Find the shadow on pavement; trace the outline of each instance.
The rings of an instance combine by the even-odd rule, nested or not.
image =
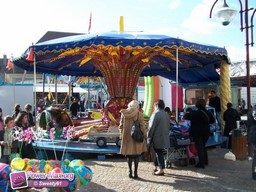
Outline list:
[[[85,187],[81,189],[80,190],[80,191],[87,192],[100,192],[104,191],[113,192],[118,192],[116,191],[111,189],[107,189],[107,188],[103,186],[93,182],[90,183],[90,184]]]

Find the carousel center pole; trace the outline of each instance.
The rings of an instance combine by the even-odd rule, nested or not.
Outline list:
[[[120,16],[119,26],[119,30],[120,32],[124,32],[124,17],[122,16]]]

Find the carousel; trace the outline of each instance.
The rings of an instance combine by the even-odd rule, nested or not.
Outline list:
[[[39,181],[50,187],[54,188],[58,191],[78,191],[81,185],[86,185],[91,181],[93,174],[81,159],[70,160],[69,156],[70,152],[89,153],[96,153],[100,155],[112,153],[119,154],[120,141],[118,128],[120,117],[119,111],[127,106],[134,96],[139,77],[144,77],[148,96],[144,114],[146,120],[152,111],[153,99],[153,93],[158,92],[152,77],[159,76],[175,81],[177,85],[182,84],[209,82],[215,83],[220,81],[220,95],[223,112],[230,98],[230,87],[229,68],[227,52],[225,48],[194,43],[164,35],[135,32],[110,32],[98,34],[78,35],[47,41],[33,45],[19,58],[12,60],[15,65],[27,71],[34,71],[34,78],[37,73],[48,73],[58,75],[103,77],[106,83],[109,99],[107,103],[102,110],[88,116],[78,123],[65,111],[57,107],[47,108],[38,115],[36,126],[25,130],[15,127],[12,132],[13,140],[18,140],[22,145],[31,143],[36,154],[36,159],[26,159],[16,154],[11,159],[11,165],[0,163],[0,189],[5,192],[11,184],[12,189],[21,189],[30,187],[43,188],[35,185]],[[53,152],[54,158],[48,159],[46,150]],[[52,182],[53,177],[57,177],[61,180]],[[57,151],[61,153],[61,157],[58,157]],[[100,115],[99,119],[92,118]],[[178,109],[176,104],[176,118]],[[35,96],[35,108],[37,102]],[[40,180],[43,176],[46,180]],[[55,185],[60,182],[60,186]]]
[[[33,45],[27,49],[26,53],[19,58],[13,60],[14,64],[22,69],[36,73],[49,73],[58,75],[83,76],[90,76],[103,77],[106,83],[108,94],[110,97],[105,107],[99,112],[102,118],[95,120],[89,117],[82,122],[77,124],[69,117],[67,113],[56,108],[47,109],[40,114],[38,120],[35,132],[43,133],[38,140],[35,140],[33,144],[35,148],[40,149],[75,152],[96,153],[100,154],[111,153],[119,153],[120,142],[118,126],[120,117],[120,110],[127,107],[127,105],[134,97],[138,80],[140,76],[146,78],[156,76],[160,76],[176,82],[177,84],[184,84],[206,82],[221,82],[221,91],[224,107],[230,96],[229,89],[227,83],[229,77],[227,52],[225,48],[200,44],[186,41],[178,38],[174,38],[166,35],[152,34],[148,34],[137,32],[110,32],[97,34],[79,35],[56,39],[40,43]],[[153,99],[151,97],[147,106],[152,110]],[[154,91],[154,86],[150,86],[152,94]]]

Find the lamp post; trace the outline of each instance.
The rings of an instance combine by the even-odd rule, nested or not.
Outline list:
[[[251,109],[251,104],[250,75],[250,65],[249,48],[250,44],[252,46],[254,45],[253,38],[253,26],[254,28],[253,21],[254,15],[256,11],[256,9],[254,8],[249,8],[248,10],[248,0],[244,0],[244,6],[243,8],[243,3],[239,0],[238,0],[240,5],[240,12],[239,10],[240,16],[240,23],[241,27],[240,28],[241,32],[245,31],[245,36],[246,44],[245,42],[246,50],[246,71],[247,91],[247,108],[250,113]],[[234,17],[237,11],[229,7],[225,0],[224,1],[223,7],[218,10],[216,15],[221,21],[224,26],[227,26],[231,21]],[[210,13],[210,19],[212,16],[212,12],[215,5],[218,1],[219,0],[215,0],[215,1],[211,8]],[[249,23],[249,16],[248,12],[250,11],[254,11],[253,12],[250,19],[250,26]],[[251,36],[251,40],[249,43],[249,33]]]
[[[238,0],[240,5],[240,12],[239,10],[240,16],[240,25],[241,25],[240,29],[242,32],[245,31],[245,36],[246,44],[245,42],[246,50],[246,71],[247,91],[247,106],[248,112],[251,112],[251,100],[250,79],[250,65],[249,48],[250,44],[252,46],[254,45],[253,38],[253,18],[255,14],[256,10],[255,8],[248,8],[248,0],[244,0],[244,8],[241,0]],[[226,2],[226,0],[224,0],[224,3],[221,9],[217,12],[217,16],[221,21],[224,26],[228,25],[236,13],[236,11],[230,8]],[[255,181],[256,179],[256,150],[254,150],[254,156],[252,166],[252,177]],[[252,147],[253,148],[251,143],[248,143],[248,155],[252,157],[253,151]],[[210,13],[210,19],[212,16],[212,11],[215,5],[218,1],[219,0],[215,0],[215,1],[211,8]],[[253,11],[253,12],[250,19],[250,26],[249,23],[249,11]],[[251,36],[251,40],[249,43],[249,32]]]

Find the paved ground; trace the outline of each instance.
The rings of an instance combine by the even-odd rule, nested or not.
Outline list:
[[[155,176],[151,174],[153,167],[152,163],[142,162],[139,165],[139,175],[140,179],[136,180],[128,178],[128,175],[126,159],[120,156],[106,156],[106,160],[102,161],[97,160],[97,157],[85,159],[86,164],[93,170],[94,174],[91,183],[87,186],[81,187],[80,191],[91,192],[160,192],[172,191],[177,192],[181,191],[200,192],[226,192],[230,191],[235,192],[251,192],[256,191],[256,181],[251,179],[251,169],[252,161],[244,160],[246,161],[230,161],[223,159],[224,155],[228,150],[219,148],[209,149],[209,165],[204,169],[197,169],[191,165],[180,167],[182,166],[175,166],[165,170],[165,176]]]
[[[82,186],[79,191],[84,192],[230,192],[256,192],[256,180],[252,180],[251,171],[252,161],[247,160],[241,161],[229,161],[224,159],[224,154],[228,152],[228,149],[216,148],[208,149],[209,153],[209,165],[204,169],[196,169],[193,165],[183,166],[174,166],[165,170],[165,176],[156,176],[152,175],[153,165],[147,162],[140,162],[139,167],[139,175],[140,179],[135,180],[128,177],[128,171],[126,159],[124,157],[117,155],[107,155],[105,161],[99,161],[96,155],[88,155],[83,158],[88,167],[90,167],[94,173],[92,181],[86,186]],[[48,190],[44,189],[40,192],[47,192]],[[80,158],[83,157],[79,154]]]

